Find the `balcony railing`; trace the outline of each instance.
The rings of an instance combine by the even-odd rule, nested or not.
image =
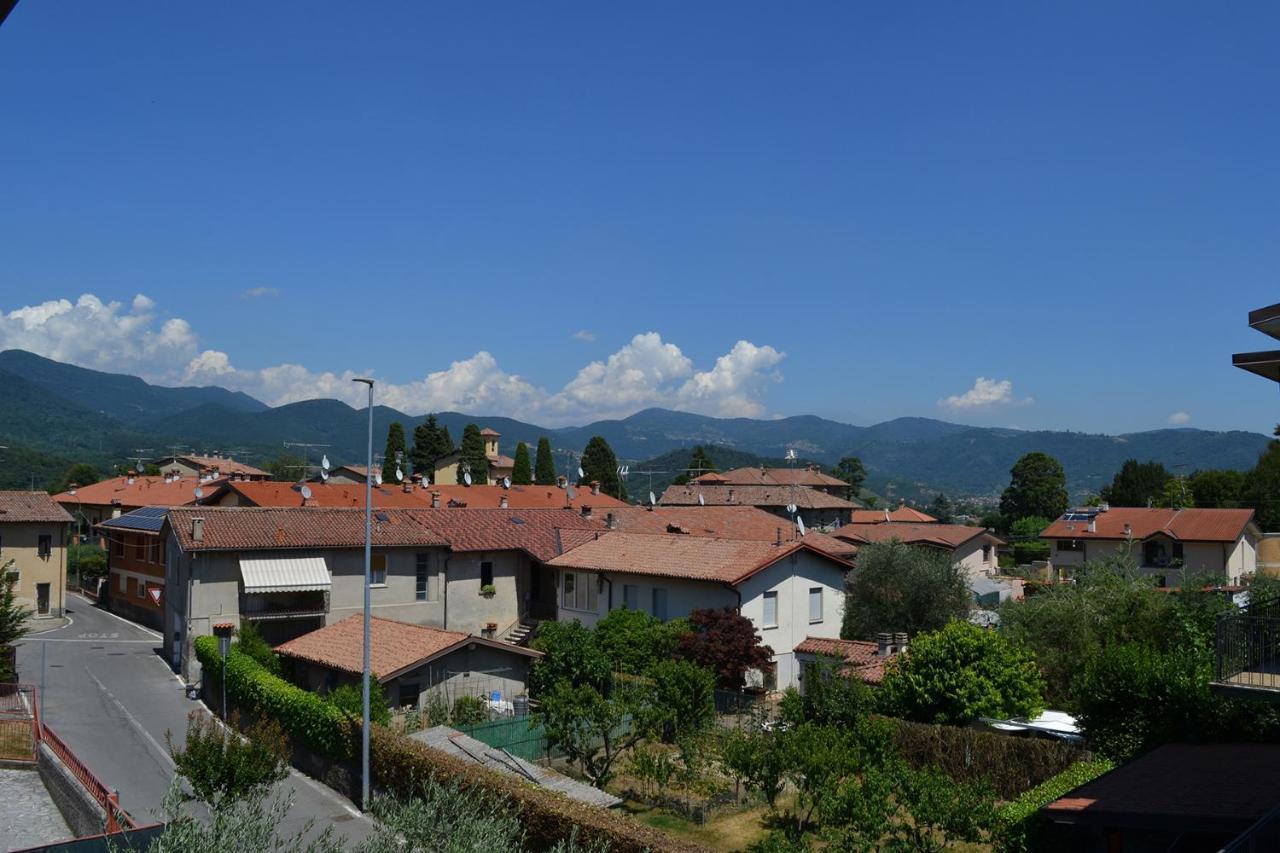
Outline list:
[[[324,593],[293,593],[289,594],[268,593],[264,594],[246,594],[241,597],[240,615],[245,619],[254,620],[307,618],[325,615],[328,611],[328,595]]]
[[[1280,697],[1280,598],[1256,601],[1236,611],[1222,614],[1218,619],[1216,629],[1216,669],[1214,687],[1219,690],[1249,692],[1272,691]]]

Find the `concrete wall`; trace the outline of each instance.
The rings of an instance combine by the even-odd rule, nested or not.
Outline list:
[[[1144,541],[1135,540],[1132,545],[1132,553],[1144,573],[1165,576],[1170,586],[1180,583],[1182,577],[1206,574],[1218,576],[1228,583],[1238,583],[1243,576],[1254,573],[1258,566],[1257,539],[1251,531],[1247,533],[1234,543],[1208,542],[1183,542],[1182,567],[1144,565]],[[1055,566],[1076,567],[1084,563],[1103,559],[1127,548],[1129,543],[1113,540],[1076,540],[1083,543],[1084,551],[1059,551],[1059,540],[1054,540],[1050,559]],[[1172,555],[1173,540],[1158,536],[1164,542],[1166,553]],[[1276,553],[1280,557],[1280,546]]]
[[[19,603],[34,610],[37,603],[38,585],[49,584],[48,613],[37,613],[37,616],[61,617],[64,607],[64,592],[66,573],[66,541],[69,524],[52,522],[48,523],[0,523],[0,568],[13,559],[13,565],[6,570],[19,573],[19,578],[15,593]],[[40,535],[50,535],[51,550],[48,558],[37,555]]]
[[[998,557],[994,539],[984,536],[980,536],[964,544],[953,552],[953,558],[956,563],[963,566],[970,578],[989,576],[995,573],[998,567]],[[989,546],[989,556],[984,561],[983,554],[983,546]]]
[[[490,623],[495,623],[500,633],[519,619],[520,600],[524,593],[518,580],[527,575],[528,557],[516,551],[450,553],[448,567],[448,602],[449,608],[447,629],[479,634]],[[492,562],[496,594],[490,598],[481,595],[481,562]]]
[[[106,817],[105,811],[57,756],[46,744],[42,743],[38,746],[37,767],[40,778],[61,815],[76,837],[101,834],[105,825]]]

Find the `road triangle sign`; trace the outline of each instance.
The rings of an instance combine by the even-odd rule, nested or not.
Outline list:
[[[164,587],[152,586],[147,589],[148,594],[156,606],[160,605]]]

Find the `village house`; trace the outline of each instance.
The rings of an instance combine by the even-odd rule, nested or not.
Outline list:
[[[955,563],[963,567],[972,581],[994,574],[998,568],[998,548],[1005,542],[985,528],[953,524],[882,521],[868,524],[855,523],[846,525],[832,532],[833,537],[858,545],[895,540],[912,545],[936,549],[949,553]]]
[[[468,696],[481,699],[496,710],[512,712],[514,698],[526,694],[530,664],[542,656],[541,652],[457,631],[409,623],[378,616],[370,619],[371,674],[391,707],[420,707],[434,694],[451,707],[458,697]],[[294,682],[313,692],[326,693],[345,684],[359,684],[363,670],[363,616],[354,615],[291,640],[275,648]]]
[[[906,651],[909,639],[905,633],[881,633],[876,641],[848,640],[824,637],[806,637],[795,649],[796,660],[800,670],[800,691],[804,693],[807,677],[820,660],[834,662],[840,676],[855,678],[871,686],[878,686],[885,675],[885,665],[896,656]]]
[[[512,474],[514,467],[514,459],[501,454],[499,450],[500,433],[490,428],[485,428],[479,431],[484,443],[485,455],[488,461],[488,485],[497,485]],[[438,484],[458,484],[458,475],[457,468],[461,460],[461,450],[457,450],[436,460],[433,464],[432,482]]]
[[[604,519],[607,527],[625,532],[662,533],[767,542],[781,544],[801,541],[841,559],[850,560],[857,553],[857,545],[814,530],[807,530],[802,538],[795,523],[758,508],[746,506],[625,506],[608,509]]]
[[[111,611],[158,630],[162,629],[166,575],[166,541],[161,532],[169,509],[165,507],[143,507],[102,522],[96,528],[107,554],[107,583],[100,596]]]
[[[508,488],[498,485],[429,485],[408,481],[398,485],[385,484],[370,489],[373,506],[381,508],[411,508],[574,509],[590,514],[598,510],[625,507],[625,503],[601,492],[598,484],[585,488],[570,490],[554,486],[514,485]],[[306,483],[309,496],[304,496],[301,483],[227,481],[203,503],[220,506],[276,506],[364,507],[365,494],[364,483],[336,482],[331,478],[328,483]]]
[[[1170,586],[1178,586],[1183,578],[1210,574],[1231,585],[1256,573],[1258,543],[1261,533],[1254,521],[1254,511],[1250,509],[1109,507],[1105,506],[1071,509],[1041,532],[1039,537],[1052,543],[1050,562],[1056,567],[1075,567],[1122,551],[1131,555],[1144,573],[1160,577]]]
[[[922,524],[927,523],[936,523],[938,519],[901,503],[896,509],[863,509],[855,510],[852,514],[850,523],[857,524],[875,524],[887,522],[902,522]]]
[[[366,466],[349,464],[336,466],[328,472],[329,476],[326,482],[330,484],[353,484],[364,485],[368,477],[369,470]],[[373,471],[376,483],[382,472],[381,466],[373,466]],[[313,478],[318,482],[320,478]]]
[[[696,609],[733,607],[752,621],[773,653],[773,672],[766,674],[765,687],[780,689],[798,684],[799,673],[793,650],[809,636],[838,638],[843,617],[844,578],[851,565],[802,541],[782,544],[697,536],[610,531],[590,537],[547,563],[561,572],[557,621],[577,620],[592,627],[610,611],[622,607],[644,611],[661,620],[683,617]]]
[[[31,608],[36,617],[55,617],[63,615],[67,562],[67,541],[72,518],[57,502],[44,492],[0,491],[0,571],[16,577],[15,596],[19,604]]]
[[[746,506],[759,508],[789,521],[798,515],[809,529],[830,530],[848,523],[852,512],[857,507],[854,503],[825,491],[796,485],[733,485],[715,482],[698,482],[685,485],[670,485],[656,502],[662,506]]]
[[[104,521],[142,507],[151,506],[169,507],[199,504],[214,493],[224,479],[205,476],[180,476],[172,473],[159,476],[143,476],[131,472],[125,476],[113,478],[89,485],[72,485],[67,491],[54,495],[53,499],[72,515],[78,532],[85,534]]]
[[[206,456],[196,455],[178,455],[164,458],[157,463],[160,470],[177,474],[182,477],[196,477],[204,479],[225,478],[254,481],[270,479],[271,473],[221,455]]]
[[[802,467],[790,468],[744,467],[721,472],[710,472],[692,478],[691,482],[700,485],[770,486],[800,487],[814,489],[838,497],[847,497],[849,489],[849,484],[838,478],[822,472],[819,466],[812,464]]]

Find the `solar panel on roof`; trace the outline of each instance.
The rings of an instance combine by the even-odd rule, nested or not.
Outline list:
[[[386,523],[389,522],[389,519],[385,512],[378,511],[374,513],[374,518],[380,522]]]

